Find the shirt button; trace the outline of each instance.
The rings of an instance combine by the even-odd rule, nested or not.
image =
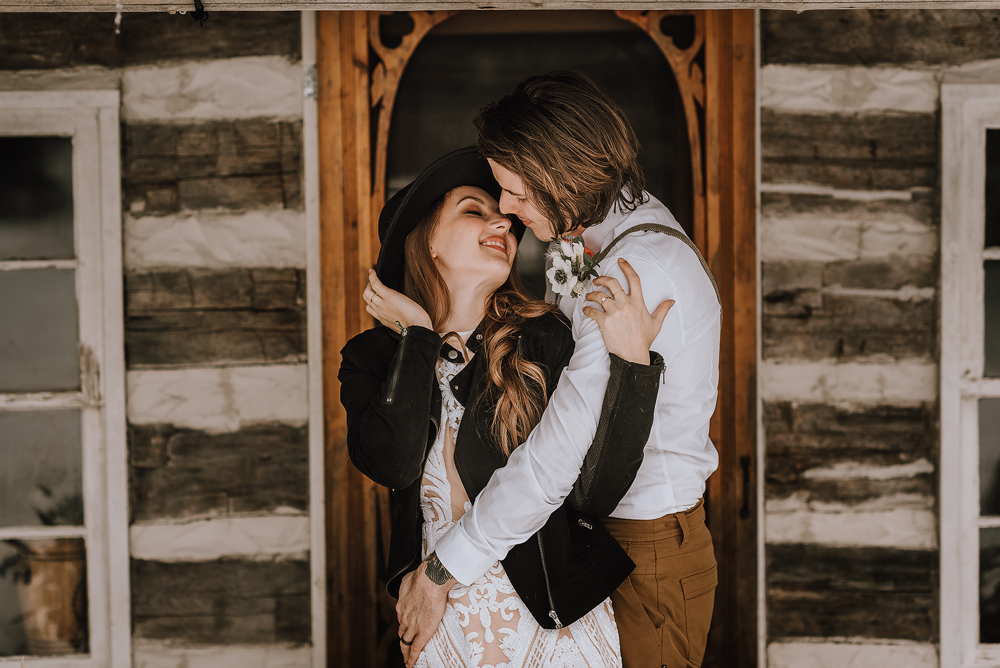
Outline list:
[[[453,360],[457,358],[457,352],[453,350],[446,355],[449,359]]]
[[[481,341],[483,337],[484,336],[480,333],[476,335],[476,339],[479,341]]]

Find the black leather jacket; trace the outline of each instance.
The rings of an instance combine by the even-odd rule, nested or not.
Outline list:
[[[421,327],[409,327],[403,336],[381,326],[352,338],[342,351],[341,400],[347,410],[349,456],[357,468],[375,482],[390,487],[400,508],[393,524],[386,580],[389,593],[397,598],[401,579],[421,563],[422,521],[419,497],[424,464],[439,427],[442,402],[435,373],[438,357],[461,359],[435,332]],[[506,573],[526,606],[544,628],[555,628],[575,622],[606,598],[635,567],[631,560],[595,516],[566,504],[553,513],[542,529],[529,540],[513,548],[503,562]],[[597,436],[611,441],[591,452],[602,452],[601,462],[593,463],[590,486],[575,496],[584,511],[591,500],[611,512],[635,478],[649,434],[663,360],[655,352],[652,366],[632,364],[612,355],[612,371]],[[493,405],[478,399],[487,386],[483,356],[478,354],[452,381],[452,391],[466,408],[455,446],[455,464],[469,499],[474,499],[506,460],[489,431]],[[522,355],[545,368],[549,396],[572,354],[574,346],[568,322],[556,313],[525,322],[521,336]],[[471,351],[478,352],[483,340],[478,329],[467,343]]]

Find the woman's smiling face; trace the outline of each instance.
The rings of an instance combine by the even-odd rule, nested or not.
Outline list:
[[[460,186],[446,194],[438,221],[431,235],[430,244],[431,254],[439,271],[449,287],[481,282],[487,284],[494,290],[506,282],[515,258],[517,242],[511,231],[511,221],[500,212],[497,201],[485,191],[475,186]]]

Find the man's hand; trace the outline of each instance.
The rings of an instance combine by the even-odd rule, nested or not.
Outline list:
[[[444,615],[449,591],[457,583],[437,557],[436,553],[432,553],[416,570],[406,575],[401,582],[399,599],[396,608],[399,625],[400,646],[407,668],[412,668],[424,647],[436,631]]]

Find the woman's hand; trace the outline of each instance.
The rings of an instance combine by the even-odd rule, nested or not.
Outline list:
[[[387,287],[379,280],[375,271],[370,268],[369,273],[369,280],[363,294],[367,312],[389,328],[399,331],[415,324],[432,330],[431,319],[424,309],[415,302],[404,295]]]
[[[609,351],[628,361],[640,364],[649,364],[649,349],[660,330],[665,317],[675,302],[668,300],[660,304],[651,315],[647,310],[643,298],[640,278],[626,260],[619,259],[619,264],[629,284],[628,294],[614,277],[602,276],[594,280],[593,284],[606,288],[612,296],[600,290],[586,294],[586,300],[596,304],[602,308],[588,306],[583,309],[584,314],[596,321]]]

